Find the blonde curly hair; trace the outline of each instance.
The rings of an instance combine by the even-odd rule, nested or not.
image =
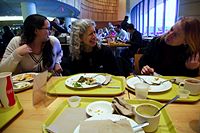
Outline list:
[[[95,27],[96,25],[94,21],[89,19],[79,19],[73,22],[72,23],[71,29],[70,40],[70,48],[69,46],[70,55],[72,58],[72,60],[76,59],[76,60],[80,59],[81,45],[81,39],[89,26],[93,26]]]

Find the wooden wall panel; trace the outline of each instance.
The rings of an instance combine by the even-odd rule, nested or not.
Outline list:
[[[88,18],[92,19],[96,21],[117,21],[118,19],[118,10],[119,4],[118,6],[119,0],[88,0],[82,0],[81,3],[81,13],[80,18]]]
[[[108,26],[108,22],[110,22],[114,25],[121,24],[121,21],[95,21],[96,23],[96,27],[97,29],[101,28],[106,27]]]

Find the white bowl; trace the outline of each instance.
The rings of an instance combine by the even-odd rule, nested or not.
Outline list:
[[[114,110],[112,107],[112,103],[107,101],[98,101],[90,103],[86,108],[86,111],[89,116],[95,116],[100,115],[111,114],[115,111]]]

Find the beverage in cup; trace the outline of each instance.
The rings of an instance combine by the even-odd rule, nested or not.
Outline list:
[[[161,112],[160,112],[156,114],[156,113],[159,109],[158,107],[152,104],[148,103],[145,103],[137,105],[134,109],[135,115],[135,121],[139,124],[143,124],[141,123],[148,122],[149,124],[149,125],[143,128],[145,132],[155,132],[157,129],[159,124],[160,118],[160,116]]]
[[[2,72],[4,73],[0,73],[0,107],[3,108],[8,108],[14,105],[15,105],[15,100],[13,88],[13,85],[11,77],[12,73],[10,72]]]
[[[135,91],[136,99],[146,99],[148,94],[149,85],[145,83],[137,83],[133,86],[135,86]]]
[[[187,78],[189,79],[185,79],[184,82],[179,83],[179,88],[184,89],[190,91],[190,95],[199,95],[200,93],[200,80],[193,78]]]

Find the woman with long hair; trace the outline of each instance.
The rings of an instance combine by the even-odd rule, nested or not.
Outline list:
[[[60,43],[58,39],[52,36],[48,36],[50,35],[50,23],[46,17],[38,14],[34,14],[29,16],[25,19],[23,26],[23,30],[21,36],[17,36],[12,39],[9,43],[4,54],[0,64],[0,72],[2,72],[9,71],[14,73],[31,72],[41,72],[46,70],[53,71],[57,73],[61,73],[62,69],[60,65],[62,56],[62,51]]]
[[[111,49],[109,47],[102,45],[97,44],[97,36],[95,31],[95,27],[96,25],[94,21],[87,19],[80,19],[73,22],[71,27],[70,46],[70,61],[69,66],[70,74],[91,72],[92,73],[96,72],[101,73],[109,73],[115,75],[119,75],[119,69],[117,61],[113,54]]]
[[[141,74],[152,74],[156,72],[162,75],[167,75],[188,76],[196,76],[199,74],[200,66],[200,32],[200,22],[197,18],[191,17],[184,17],[177,21],[176,23],[167,33],[159,37],[156,37],[152,40],[143,56],[141,58],[139,63],[140,63]]]

